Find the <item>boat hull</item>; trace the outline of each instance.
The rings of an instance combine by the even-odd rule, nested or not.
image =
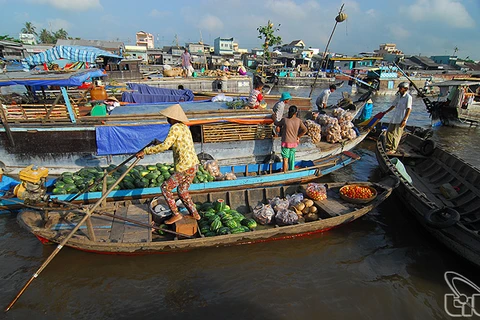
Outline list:
[[[397,176],[400,180],[400,184],[395,192],[420,224],[439,241],[451,250],[480,267],[480,240],[478,234],[472,226],[468,224],[468,219],[472,219],[479,210],[471,209],[480,206],[480,201],[477,187],[480,182],[480,171],[457,157],[437,147],[430,156],[424,159],[419,154],[419,161],[432,161],[421,165],[422,170],[428,166],[431,178],[427,179],[427,171],[424,171],[425,181],[411,169],[406,171],[412,175],[412,183],[407,181],[386,154],[382,141],[382,136],[377,140],[376,155],[380,167],[383,172]],[[438,210],[446,206],[454,208],[461,216],[460,221],[450,227],[442,228],[434,227],[426,220],[426,215],[433,210]],[[446,182],[466,187],[458,201],[448,201],[439,196],[435,196],[432,189],[434,184],[438,187]],[[421,146],[424,140],[409,134],[412,145]],[[408,155],[417,156],[412,154]]]

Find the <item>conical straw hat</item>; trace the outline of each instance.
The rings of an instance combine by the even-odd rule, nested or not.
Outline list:
[[[181,122],[185,123],[189,122],[189,121],[180,104],[175,104],[161,111],[160,110],[160,114],[165,116],[165,117],[180,121]]]

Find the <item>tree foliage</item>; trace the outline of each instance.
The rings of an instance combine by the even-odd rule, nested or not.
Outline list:
[[[44,28],[40,32],[39,39],[41,43],[46,44],[52,44],[56,42],[56,40],[54,36],[51,32]]]
[[[38,36],[37,32],[36,31],[36,27],[32,24],[34,23],[29,22],[25,22],[24,27],[21,29],[21,33],[32,34],[36,36]]]
[[[283,42],[280,36],[275,36],[277,35],[273,34],[281,29],[277,28],[281,26],[278,23],[278,27],[275,27],[273,23],[269,20],[267,25],[258,27],[257,30],[259,33],[258,38],[260,39],[264,39],[264,45],[263,43],[262,47],[264,50],[264,55],[265,59],[270,60],[270,56],[269,47],[272,46],[279,45]]]
[[[10,36],[10,35],[4,34],[6,35],[0,35],[0,41],[8,41],[21,43],[21,41]]]

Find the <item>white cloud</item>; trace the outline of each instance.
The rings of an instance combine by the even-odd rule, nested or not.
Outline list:
[[[197,27],[203,30],[204,29],[208,31],[219,31],[224,28],[223,27],[224,25],[222,21],[216,16],[209,14],[207,14],[198,22]]]
[[[377,13],[375,9],[370,9],[366,11],[366,13],[367,15],[372,17],[376,17]]]
[[[72,25],[71,23],[63,19],[55,18],[57,19],[47,19],[48,29],[54,31],[56,31],[60,29],[65,29],[67,32]]]
[[[387,28],[392,37],[393,37],[397,40],[399,39],[403,39],[407,38],[410,34],[411,33],[400,25],[396,24],[394,25],[388,25]]]
[[[167,16],[171,14],[171,12],[167,11],[162,11],[155,9],[153,9],[149,14],[149,16],[157,18],[159,17],[163,17]]]
[[[31,3],[49,5],[62,10],[77,11],[84,11],[95,8],[101,8],[100,0],[79,0],[75,1],[59,0],[30,0]]]
[[[306,17],[306,12],[302,6],[298,5],[293,1],[289,0],[267,0],[265,4],[266,9],[280,16],[290,17],[288,18],[293,19],[302,19]],[[310,5],[311,7],[311,2]]]
[[[456,0],[417,0],[414,4],[407,7],[403,7],[400,11],[404,13],[414,21],[428,21],[441,22],[457,28],[472,28],[475,26],[475,22],[466,9],[461,3]]]

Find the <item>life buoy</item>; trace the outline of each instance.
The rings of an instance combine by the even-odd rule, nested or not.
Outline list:
[[[434,151],[436,147],[436,143],[432,140],[431,139],[427,139],[421,144],[420,149],[420,153],[424,156],[430,156]]]
[[[424,217],[426,224],[434,228],[441,229],[453,226],[460,220],[460,214],[453,208],[446,207],[444,208],[434,209],[426,213]]]

